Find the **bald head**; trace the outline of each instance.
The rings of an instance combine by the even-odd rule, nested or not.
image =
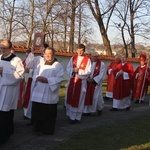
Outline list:
[[[115,55],[115,61],[117,62],[121,62],[121,60],[120,55],[116,54],[118,55]]]
[[[9,40],[6,39],[2,41],[1,40],[0,45],[1,45],[8,49],[12,48],[12,42]]]
[[[2,56],[6,56],[10,54],[11,52],[12,45],[11,41],[10,41],[6,39],[0,42],[0,47],[1,53],[4,55]]]
[[[95,62],[99,59],[99,54],[96,52],[95,52],[91,54],[91,59],[94,63]]]

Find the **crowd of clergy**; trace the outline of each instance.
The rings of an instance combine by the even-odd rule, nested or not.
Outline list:
[[[24,118],[29,119],[34,131],[38,135],[48,134],[53,135],[55,131],[55,126],[57,115],[57,106],[59,99],[59,92],[61,83],[64,81],[64,69],[61,63],[55,58],[55,50],[46,43],[40,48],[41,54],[40,56],[34,56],[34,50],[33,48],[26,51],[26,56],[25,60],[21,60],[12,50],[12,45],[11,41],[5,39],[0,42],[0,145],[6,142],[14,132],[14,112],[18,107],[22,107],[24,112]],[[66,85],[65,104],[66,115],[70,124],[75,124],[81,121],[82,115],[88,116],[94,114],[101,116],[104,105],[104,100],[112,100],[113,104],[110,111],[117,111],[122,110],[129,111],[133,100],[137,104],[143,103],[148,90],[148,87],[150,83],[150,70],[148,66],[149,62],[145,53],[142,53],[139,57],[139,65],[135,70],[130,62],[127,61],[126,55],[116,55],[113,62],[112,62],[106,67],[105,63],[99,59],[99,53],[94,52],[89,55],[85,55],[86,48],[84,44],[79,44],[77,48],[77,53],[71,57],[66,68],[69,78]],[[103,98],[102,84],[105,73],[107,74],[107,81],[106,94]]]

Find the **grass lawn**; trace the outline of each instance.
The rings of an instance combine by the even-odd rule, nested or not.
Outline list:
[[[126,121],[123,122],[118,124],[109,126],[101,127],[94,129],[82,132],[79,133],[66,140],[56,147],[53,148],[53,150],[150,150],[150,116],[149,116],[147,117],[146,117],[134,120]]]
[[[76,134],[65,141],[64,141],[59,145],[53,148],[53,150],[150,150],[150,116],[144,116],[146,117],[127,121],[125,121],[121,122],[123,123],[118,123],[113,125],[109,125],[102,127],[97,128],[82,132]],[[64,105],[65,86],[66,82],[63,82],[61,85],[60,94],[60,98],[59,105]],[[106,83],[103,83],[103,95],[105,95],[106,85]],[[150,89],[149,88],[148,93],[150,93]]]

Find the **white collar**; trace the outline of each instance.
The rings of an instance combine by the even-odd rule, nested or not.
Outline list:
[[[8,54],[8,55],[4,57],[4,56],[2,57],[6,58],[10,57],[12,53]]]

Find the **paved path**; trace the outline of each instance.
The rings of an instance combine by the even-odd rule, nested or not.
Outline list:
[[[9,141],[4,144],[4,145],[0,146],[0,150],[51,150],[53,146],[54,146],[67,139],[71,136],[81,131],[86,130],[100,126],[104,126],[117,123],[123,121],[148,115],[150,116],[150,109],[148,101],[148,97],[147,97],[145,102],[141,104],[135,104],[133,103],[130,111],[121,111],[113,112],[109,110],[112,106],[112,101],[105,101],[105,108],[103,109],[103,113],[101,117],[96,114],[92,114],[94,115],[86,117],[84,116],[83,115],[82,120],[80,123],[72,125],[68,123],[68,119],[65,114],[65,109],[59,105],[58,110],[58,114],[55,133],[54,135],[48,135],[38,136],[32,131],[32,127],[31,126],[27,126],[28,120],[24,120],[23,117],[23,110],[19,109],[15,111],[15,133],[10,137]]]

